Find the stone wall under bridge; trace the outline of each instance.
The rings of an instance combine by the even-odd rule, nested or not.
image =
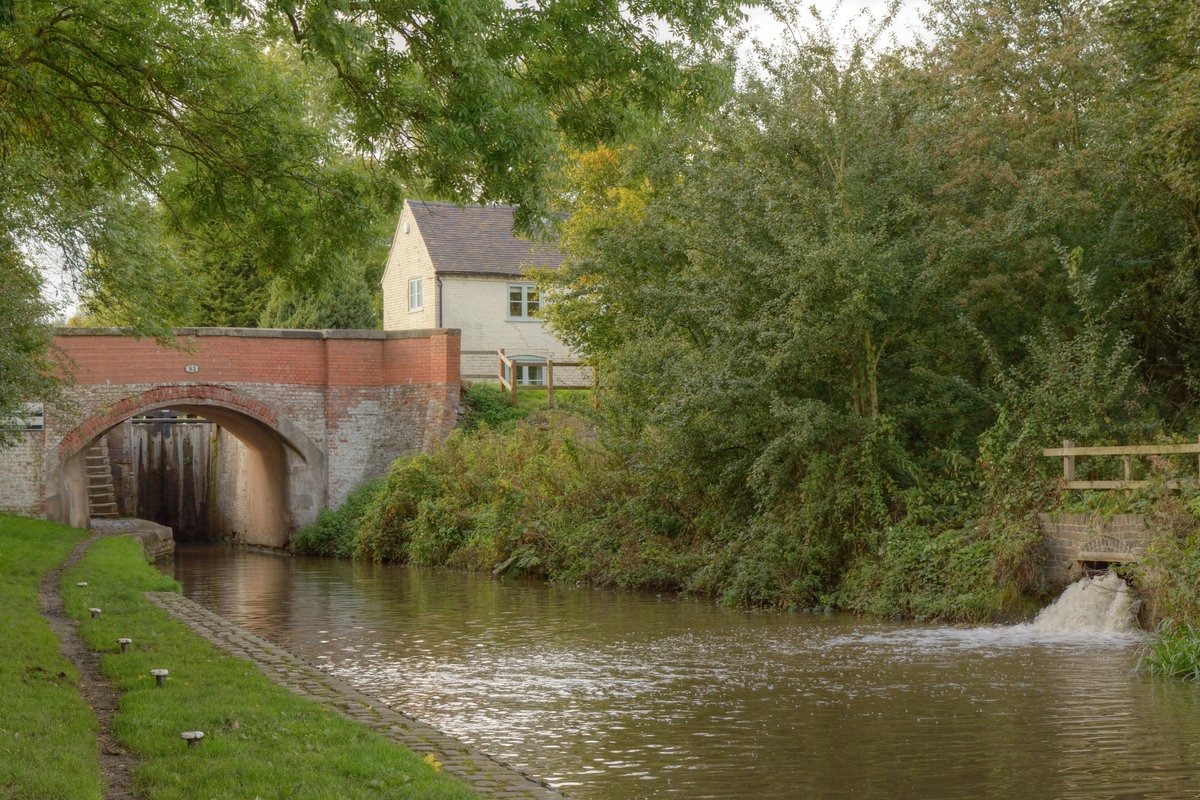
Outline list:
[[[1059,514],[1039,514],[1039,523],[1043,536],[1046,581],[1052,588],[1058,588],[1082,576],[1085,565],[1137,562],[1145,553],[1152,535],[1142,514],[1119,514],[1108,518],[1095,514]]]
[[[60,362],[71,379],[63,412],[46,414],[11,447],[0,448],[0,511],[44,517],[84,528],[90,523],[86,453],[92,445],[132,417],[167,408],[199,416],[219,426],[231,443],[222,449],[220,502],[214,516],[222,534],[246,543],[278,547],[286,544],[292,532],[315,519],[321,508],[340,504],[358,484],[385,473],[395,457],[429,449],[450,433],[456,421],[459,393],[459,336],[456,330],[390,331],[310,331],[202,328],[176,330],[176,348],[114,329],[58,329],[55,339]]]

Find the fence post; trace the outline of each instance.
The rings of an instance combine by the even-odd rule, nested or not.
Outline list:
[[[1064,478],[1067,483],[1075,481],[1075,456],[1072,454],[1064,454],[1063,458]],[[1074,447],[1075,443],[1070,440],[1063,440],[1063,448],[1068,451]]]
[[[1122,456],[1124,471],[1124,479],[1127,483],[1132,480],[1132,456],[1128,455]]]
[[[553,408],[553,392],[554,388],[553,377],[553,361],[552,357],[547,357],[546,361],[547,395],[547,408]]]

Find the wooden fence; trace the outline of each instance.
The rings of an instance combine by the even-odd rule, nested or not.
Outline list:
[[[1072,440],[1064,440],[1061,448],[1050,448],[1043,451],[1045,457],[1062,458],[1065,486],[1069,489],[1109,489],[1138,488],[1150,485],[1150,480],[1133,480],[1133,458],[1143,456],[1191,454],[1198,454],[1197,466],[1200,471],[1200,444],[1112,446],[1077,447]],[[1123,480],[1076,480],[1076,458],[1081,456],[1120,456],[1123,461]],[[1181,481],[1169,481],[1167,485],[1176,488]]]
[[[515,404],[518,387],[517,366],[545,366],[545,388],[547,392],[547,406],[553,408],[553,397],[555,389],[554,372],[555,367],[564,368],[588,366],[577,360],[556,360],[548,357],[543,361],[516,361],[506,355],[503,348],[496,351],[498,359],[497,378],[502,388],[509,393],[510,401]],[[595,389],[596,371],[592,368],[593,380],[591,385],[584,386],[569,384],[559,384],[558,389]],[[542,388],[537,384],[525,384],[526,388]]]

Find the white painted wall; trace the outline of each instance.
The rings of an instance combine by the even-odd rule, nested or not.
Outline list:
[[[462,331],[462,346],[461,373],[464,378],[494,380],[497,372],[496,349],[503,348],[509,357],[525,355],[562,360],[574,360],[575,356],[565,345],[548,331],[540,320],[514,321],[507,319],[509,284],[529,282],[513,278],[499,277],[442,275],[441,280],[442,323],[444,327],[457,328]],[[555,384],[590,385],[590,373],[584,370],[564,368],[555,370]],[[487,351],[487,355],[477,355],[471,351]]]
[[[396,230],[381,285],[383,300],[383,330],[401,330],[424,329],[439,327],[437,321],[436,292],[433,265],[409,207],[405,202]],[[420,277],[423,281],[424,302],[421,311],[410,311],[408,298],[409,280]],[[445,323],[442,327],[454,327]]]
[[[540,320],[518,321],[507,321],[509,284],[529,282],[499,277],[486,277],[443,275],[441,279],[442,289],[442,319],[444,327],[459,328],[462,332],[462,347],[463,351],[505,349],[509,355],[523,354],[567,358],[569,353],[565,345],[548,332]]]

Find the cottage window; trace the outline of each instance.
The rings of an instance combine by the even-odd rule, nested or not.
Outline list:
[[[535,318],[540,308],[540,296],[537,288],[532,284],[508,284],[508,320],[531,320]]]
[[[408,303],[409,311],[420,311],[423,307],[423,279],[419,278],[409,279],[408,288]]]
[[[537,356],[523,355],[512,356],[513,365],[516,376],[516,384],[524,386],[545,386],[546,379],[545,359]],[[511,380],[511,376],[506,369],[505,376]]]

